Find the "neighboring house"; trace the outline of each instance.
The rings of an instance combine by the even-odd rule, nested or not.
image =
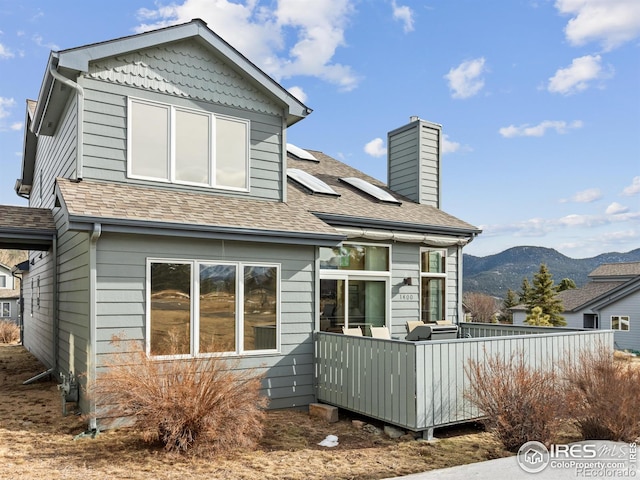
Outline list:
[[[221,353],[240,359],[240,367],[258,368],[265,374],[264,389],[272,408],[303,406],[315,401],[313,331],[341,331],[341,327],[387,326],[395,336],[404,334],[407,319],[462,321],[462,250],[481,230],[440,210],[441,126],[413,117],[408,124],[389,133],[389,186],[320,152],[303,150],[287,143],[287,129],[312,112],[197,19],[185,24],[50,54],[38,100],[28,102],[22,171],[15,192],[29,199],[29,207],[5,207],[0,218],[0,240],[14,235],[33,243],[28,272],[24,272],[24,345],[55,373],[81,375],[82,382],[94,380],[114,349],[113,336],[140,341],[150,356],[169,360]],[[97,408],[81,395],[80,407],[86,412]]]
[[[562,291],[557,295],[562,301],[564,309],[563,315],[569,328],[602,329],[613,329],[616,348],[640,351],[640,262],[602,264],[589,274],[589,282],[581,288]],[[514,325],[523,325],[526,318],[526,309],[522,306],[513,307]]]
[[[11,270],[7,265],[0,264],[0,321],[9,321],[18,324],[19,320],[19,304],[20,294],[16,279],[12,275]]]

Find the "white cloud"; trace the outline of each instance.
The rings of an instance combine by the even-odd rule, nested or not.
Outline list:
[[[522,136],[528,136],[539,137],[545,135],[547,130],[554,130],[559,134],[564,134],[570,129],[575,129],[583,127],[583,122],[578,120],[570,123],[563,121],[556,121],[546,120],[536,125],[523,124],[519,126],[511,125],[507,127],[503,127],[499,129],[499,134],[506,138],[510,138]]]
[[[602,198],[602,193],[600,189],[596,188],[591,188],[578,192],[568,199],[561,199],[560,202],[563,203],[573,202],[580,203],[591,203]]]
[[[9,49],[7,47],[0,43],[0,59],[7,59],[12,58],[14,57],[14,53]]]
[[[307,95],[306,94],[302,88],[298,86],[293,86],[287,89],[294,97],[295,97],[303,103],[305,103],[307,99]]]
[[[10,129],[15,131],[19,131],[22,130],[23,126],[23,122],[15,122],[10,125]]]
[[[594,41],[600,43],[606,52],[640,36],[640,3],[636,0],[557,0],[555,6],[560,13],[574,16],[568,22],[565,28],[565,34],[567,39],[571,44],[579,46]]]
[[[484,86],[484,80],[481,76],[486,72],[484,56],[476,59],[463,62],[458,67],[452,68],[445,77],[448,81],[449,87],[452,91],[452,98],[467,98],[476,95]]]
[[[635,176],[632,181],[632,184],[624,188],[622,194],[624,196],[632,196],[640,193],[640,176]]]
[[[15,100],[12,98],[8,98],[0,97],[0,118],[4,118],[8,116],[9,114],[9,109],[11,109],[15,104]]]
[[[57,51],[61,48],[57,45],[57,44],[49,42],[49,43],[44,42],[44,40],[42,36],[38,34],[32,35],[32,39],[37,46],[45,48],[50,50]]]
[[[550,78],[547,89],[552,93],[559,93],[565,95],[571,95],[586,90],[592,81],[605,79],[613,76],[613,68],[609,66],[609,70],[605,72],[601,66],[601,55],[587,55],[573,60],[570,66],[557,70],[554,76]]]
[[[367,143],[364,147],[364,151],[371,156],[376,157],[381,157],[386,155],[387,151],[386,146],[385,148],[383,139],[378,137],[374,139]]]
[[[605,211],[606,215],[614,215],[623,214],[629,212],[629,208],[622,205],[616,202],[614,202],[609,205]]]
[[[403,29],[405,33],[409,32],[414,30],[414,26],[413,11],[410,7],[406,6],[401,6],[397,5],[396,1],[392,0],[393,18],[402,22],[403,24]]]
[[[442,138],[442,154],[454,153],[454,152],[458,151],[461,147],[460,143],[449,140],[448,135],[443,133]]]
[[[360,79],[349,66],[331,62],[337,49],[345,45],[344,32],[354,8],[349,0],[318,0],[311,2],[302,2],[298,0],[280,0],[274,8],[263,6],[256,0],[246,0],[242,3],[234,3],[229,0],[185,0],[181,2],[152,9],[142,9],[138,11],[140,19],[154,22],[140,24],[136,30],[143,31],[189,21],[194,18],[200,18],[207,22],[209,27],[278,81],[298,75],[314,76],[338,86],[340,90],[348,91],[357,87]],[[296,37],[295,44],[289,48],[286,44],[286,38]]]

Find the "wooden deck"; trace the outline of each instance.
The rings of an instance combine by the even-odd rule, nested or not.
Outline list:
[[[551,333],[529,330],[522,335],[522,327],[514,327],[509,334],[509,326],[502,325],[499,331],[483,330],[475,324],[461,324],[461,333],[466,336],[488,334],[501,336],[414,342],[357,337],[317,331],[315,340],[316,392],[318,401],[359,413],[408,430],[421,431],[427,436],[433,432],[433,428],[469,421],[480,417],[481,413],[464,398],[463,393],[470,384],[464,371],[470,359],[481,360],[487,356],[499,354],[507,358],[514,353],[524,352],[526,360],[533,369],[553,365],[582,349],[594,350],[602,346],[613,348],[613,332],[608,330],[582,331],[555,330]]]

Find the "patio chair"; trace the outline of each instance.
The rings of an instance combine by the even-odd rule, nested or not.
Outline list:
[[[380,327],[372,327],[374,326],[370,327],[371,333],[371,338],[387,339],[391,339],[390,333],[388,327],[384,326]]]
[[[343,331],[343,334],[347,335],[356,336],[363,336],[362,331],[360,327],[349,327],[351,328],[342,327]]]
[[[408,320],[406,323],[407,330],[408,334],[410,332],[416,327],[424,324],[423,322],[419,320],[415,321]]]

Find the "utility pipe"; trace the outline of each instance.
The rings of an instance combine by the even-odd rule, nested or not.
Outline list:
[[[102,232],[102,228],[100,223],[95,223],[90,237],[89,254],[89,335],[89,349],[87,363],[88,376],[87,380],[88,384],[96,381],[97,369],[96,365],[97,361],[97,293],[97,244]],[[89,402],[89,411],[90,415],[89,426],[90,430],[97,430],[97,419],[95,418],[96,408],[95,399],[90,395]]]

